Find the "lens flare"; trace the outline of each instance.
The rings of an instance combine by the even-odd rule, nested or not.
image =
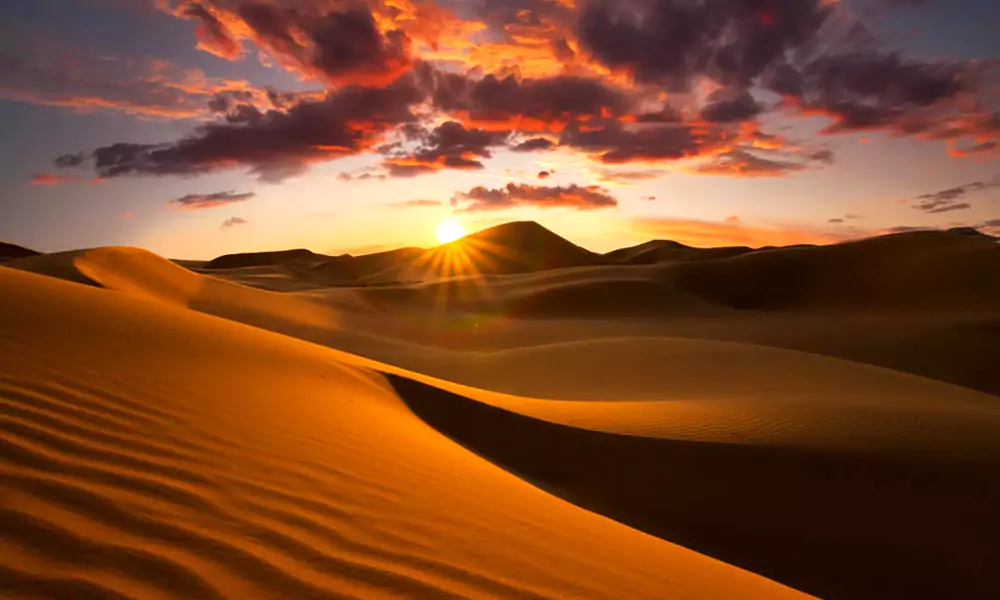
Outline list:
[[[439,242],[443,244],[449,243],[462,238],[465,234],[464,228],[459,223],[452,221],[444,221],[438,227],[436,233]]]

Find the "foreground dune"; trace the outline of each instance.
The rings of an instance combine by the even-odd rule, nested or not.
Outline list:
[[[188,311],[0,267],[0,313],[2,320],[0,387],[5,416],[2,573],[6,588],[18,597],[187,598],[480,597],[803,598],[790,589],[639,532],[550,496],[453,442],[418,419],[378,372],[344,363],[333,351]]]

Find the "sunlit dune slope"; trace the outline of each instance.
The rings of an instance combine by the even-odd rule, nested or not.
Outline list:
[[[38,256],[4,263],[8,267],[118,291],[139,298],[189,308],[265,328],[292,331],[304,327],[333,327],[340,317],[332,307],[303,296],[274,293],[246,287],[211,277],[200,275],[143,249],[122,247],[108,247]]]
[[[23,258],[33,256],[40,254],[39,252],[18,245],[0,241],[0,261],[6,260]]]
[[[601,256],[574,244],[534,222],[513,222],[496,226],[429,250],[406,264],[363,279],[367,282],[412,281],[425,281],[447,277],[474,275],[496,275],[531,272],[576,266],[601,264],[605,262]]]
[[[0,561],[5,590],[18,597],[211,598],[789,598],[805,597],[780,585],[639,532],[547,494],[453,442],[417,417],[407,402],[427,412],[428,398],[401,398],[381,374],[348,355],[173,306],[0,267],[0,403],[4,405]]]
[[[677,282],[680,287],[707,300],[740,309],[759,310],[854,309],[870,310],[923,309],[931,311],[952,310],[995,310],[1000,300],[1000,246],[995,239],[985,236],[972,236],[954,232],[924,231],[890,235],[826,246],[774,249],[715,261],[666,266],[663,275]]]

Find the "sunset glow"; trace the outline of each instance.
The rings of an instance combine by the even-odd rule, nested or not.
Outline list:
[[[438,227],[436,231],[436,235],[439,242],[443,244],[449,243],[457,240],[463,237],[465,234],[464,228],[458,223],[454,221],[443,221]]]

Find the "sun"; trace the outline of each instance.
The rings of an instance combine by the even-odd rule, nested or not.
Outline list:
[[[454,221],[444,221],[437,227],[436,234],[440,243],[445,244],[462,238],[465,234],[464,228],[458,223]]]

